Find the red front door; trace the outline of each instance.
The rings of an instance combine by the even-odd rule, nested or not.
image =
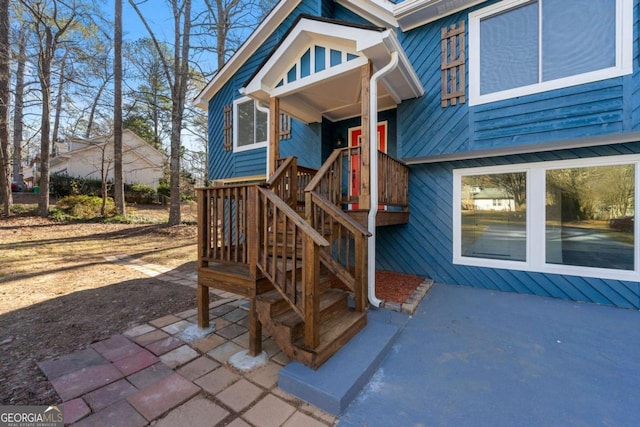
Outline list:
[[[351,168],[352,175],[351,177],[350,196],[357,196],[359,193],[359,175],[360,167],[359,156],[353,156],[351,162],[352,163]],[[386,142],[387,136],[387,121],[378,123],[377,130],[378,149],[386,154],[387,151],[387,146]],[[352,128],[348,129],[349,141],[349,146],[353,147],[360,145],[362,130],[360,126]],[[352,204],[349,209],[358,209],[358,204]]]

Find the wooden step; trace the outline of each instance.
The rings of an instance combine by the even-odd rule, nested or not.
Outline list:
[[[301,338],[294,342],[293,349],[293,353],[291,358],[316,370],[361,330],[366,326],[367,321],[366,312],[357,312],[349,310],[341,312],[330,320],[321,325],[320,330],[320,345],[315,349],[308,349],[304,347],[304,340]]]
[[[343,291],[336,289],[330,289],[321,294],[320,299],[320,324],[326,322],[348,308],[347,294]],[[286,329],[292,341],[302,337],[304,330],[304,320],[294,311],[290,309],[272,318],[274,323]]]

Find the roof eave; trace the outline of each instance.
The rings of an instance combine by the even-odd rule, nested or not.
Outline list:
[[[484,2],[488,0],[407,0],[395,5],[393,9],[393,15],[402,31],[407,31],[429,23]]]
[[[398,28],[399,25],[397,20],[394,15],[394,4],[387,0],[333,0],[337,3],[360,16],[375,24],[380,26]]]

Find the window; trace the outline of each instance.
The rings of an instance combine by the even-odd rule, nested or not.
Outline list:
[[[467,257],[521,261],[526,261],[526,173],[516,172],[514,173],[486,174],[465,176],[461,177],[462,192],[461,203],[461,255]]]
[[[636,231],[635,220],[640,154],[632,156],[537,163],[506,167],[500,166],[484,168],[454,170],[454,263],[495,268],[507,268],[554,273],[626,280],[640,280],[640,249],[635,237]]]
[[[633,5],[631,0],[506,0],[469,14],[470,98],[471,105],[506,99],[619,76],[632,73],[633,15]]]
[[[247,98],[244,98],[234,101],[234,130],[233,135],[234,151],[242,151],[266,146],[268,138],[268,114],[259,110],[252,99]]]

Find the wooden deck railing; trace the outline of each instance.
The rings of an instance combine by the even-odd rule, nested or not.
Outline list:
[[[354,168],[353,165],[357,160],[360,154],[360,147],[348,147],[334,150],[330,156],[306,187],[304,192],[314,191],[329,200],[336,206],[340,206],[346,203],[353,203],[357,202],[357,197],[349,197],[349,188],[354,181],[359,182],[359,168]]]
[[[409,170],[408,166],[384,153],[380,151],[378,153],[378,203],[384,205],[399,206],[408,209],[408,192]]]
[[[297,165],[297,157],[289,157],[277,159],[276,163],[277,169],[264,186],[275,192],[280,198],[284,200],[295,210],[299,211],[304,209],[305,198],[304,193],[305,188],[317,173],[319,170]]]
[[[316,348],[319,344],[320,299],[316,297],[319,293],[320,269],[320,249],[329,247],[330,243],[299,216],[292,208],[269,189],[256,187],[250,191],[257,191],[256,217],[258,222],[258,237],[257,265],[292,308],[305,321],[304,344],[309,348]]]
[[[297,167],[297,159],[293,157],[278,159],[277,164],[277,168],[264,186],[270,189],[281,199],[294,209],[297,207],[298,190]]]
[[[365,228],[320,194],[311,190],[306,194],[307,200],[307,211],[309,215],[306,220],[320,235],[324,236],[331,242],[331,246],[320,248],[321,262],[348,287],[354,292],[356,307],[356,311],[364,311],[366,303],[366,293],[368,280],[367,263],[367,255],[368,251],[367,240],[371,235]]]
[[[254,185],[237,185],[232,186],[201,188],[197,189],[198,198],[198,249],[200,266],[205,266],[209,262],[220,262],[249,264],[248,245],[248,239],[250,211],[249,188]]]

